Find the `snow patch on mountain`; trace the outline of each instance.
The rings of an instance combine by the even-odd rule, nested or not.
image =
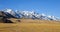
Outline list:
[[[12,15],[17,18],[24,18],[22,17],[26,18],[37,19],[48,20],[60,20],[58,17],[52,16],[48,16],[43,13],[41,14],[37,13],[33,11],[23,11],[15,10],[15,11],[11,9],[7,9],[3,10],[3,11]]]

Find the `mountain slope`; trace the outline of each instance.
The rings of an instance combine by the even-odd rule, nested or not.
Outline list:
[[[5,9],[7,10],[2,10],[6,13],[4,14],[10,14],[14,17],[19,18],[26,18],[37,19],[48,20],[60,20],[60,19],[54,16],[48,16],[44,14],[40,14],[33,11],[17,11],[19,10],[15,11],[11,9]],[[9,16],[11,15],[7,15]]]

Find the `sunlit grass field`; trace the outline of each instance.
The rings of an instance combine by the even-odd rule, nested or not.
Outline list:
[[[19,23],[0,23],[0,32],[60,32],[60,23],[59,22],[55,22],[57,23],[50,21],[52,22],[48,22],[46,19],[46,21],[44,20],[37,20],[25,19],[19,19],[22,21]],[[45,23],[43,22],[45,21]],[[14,21],[15,21],[15,20],[14,19]],[[31,21],[31,22],[30,23],[30,21]],[[40,21],[42,22],[39,22]]]

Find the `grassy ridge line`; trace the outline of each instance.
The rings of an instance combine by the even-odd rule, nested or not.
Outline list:
[[[14,19],[11,21],[15,21],[16,23],[16,20],[20,20],[21,23],[46,23],[51,24],[56,23],[60,23],[60,21],[56,21],[50,20],[42,20],[34,19],[36,20],[30,19]]]

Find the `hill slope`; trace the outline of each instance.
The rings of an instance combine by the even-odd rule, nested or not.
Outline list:
[[[39,20],[39,19],[35,19],[33,20],[33,19],[15,19],[15,18],[12,18],[8,20],[11,20],[12,22],[18,22],[18,23],[40,23],[41,24],[41,23],[49,23],[49,24],[53,24],[53,23],[60,23],[60,21],[54,21],[54,20]],[[13,19],[13,20],[12,20]]]

